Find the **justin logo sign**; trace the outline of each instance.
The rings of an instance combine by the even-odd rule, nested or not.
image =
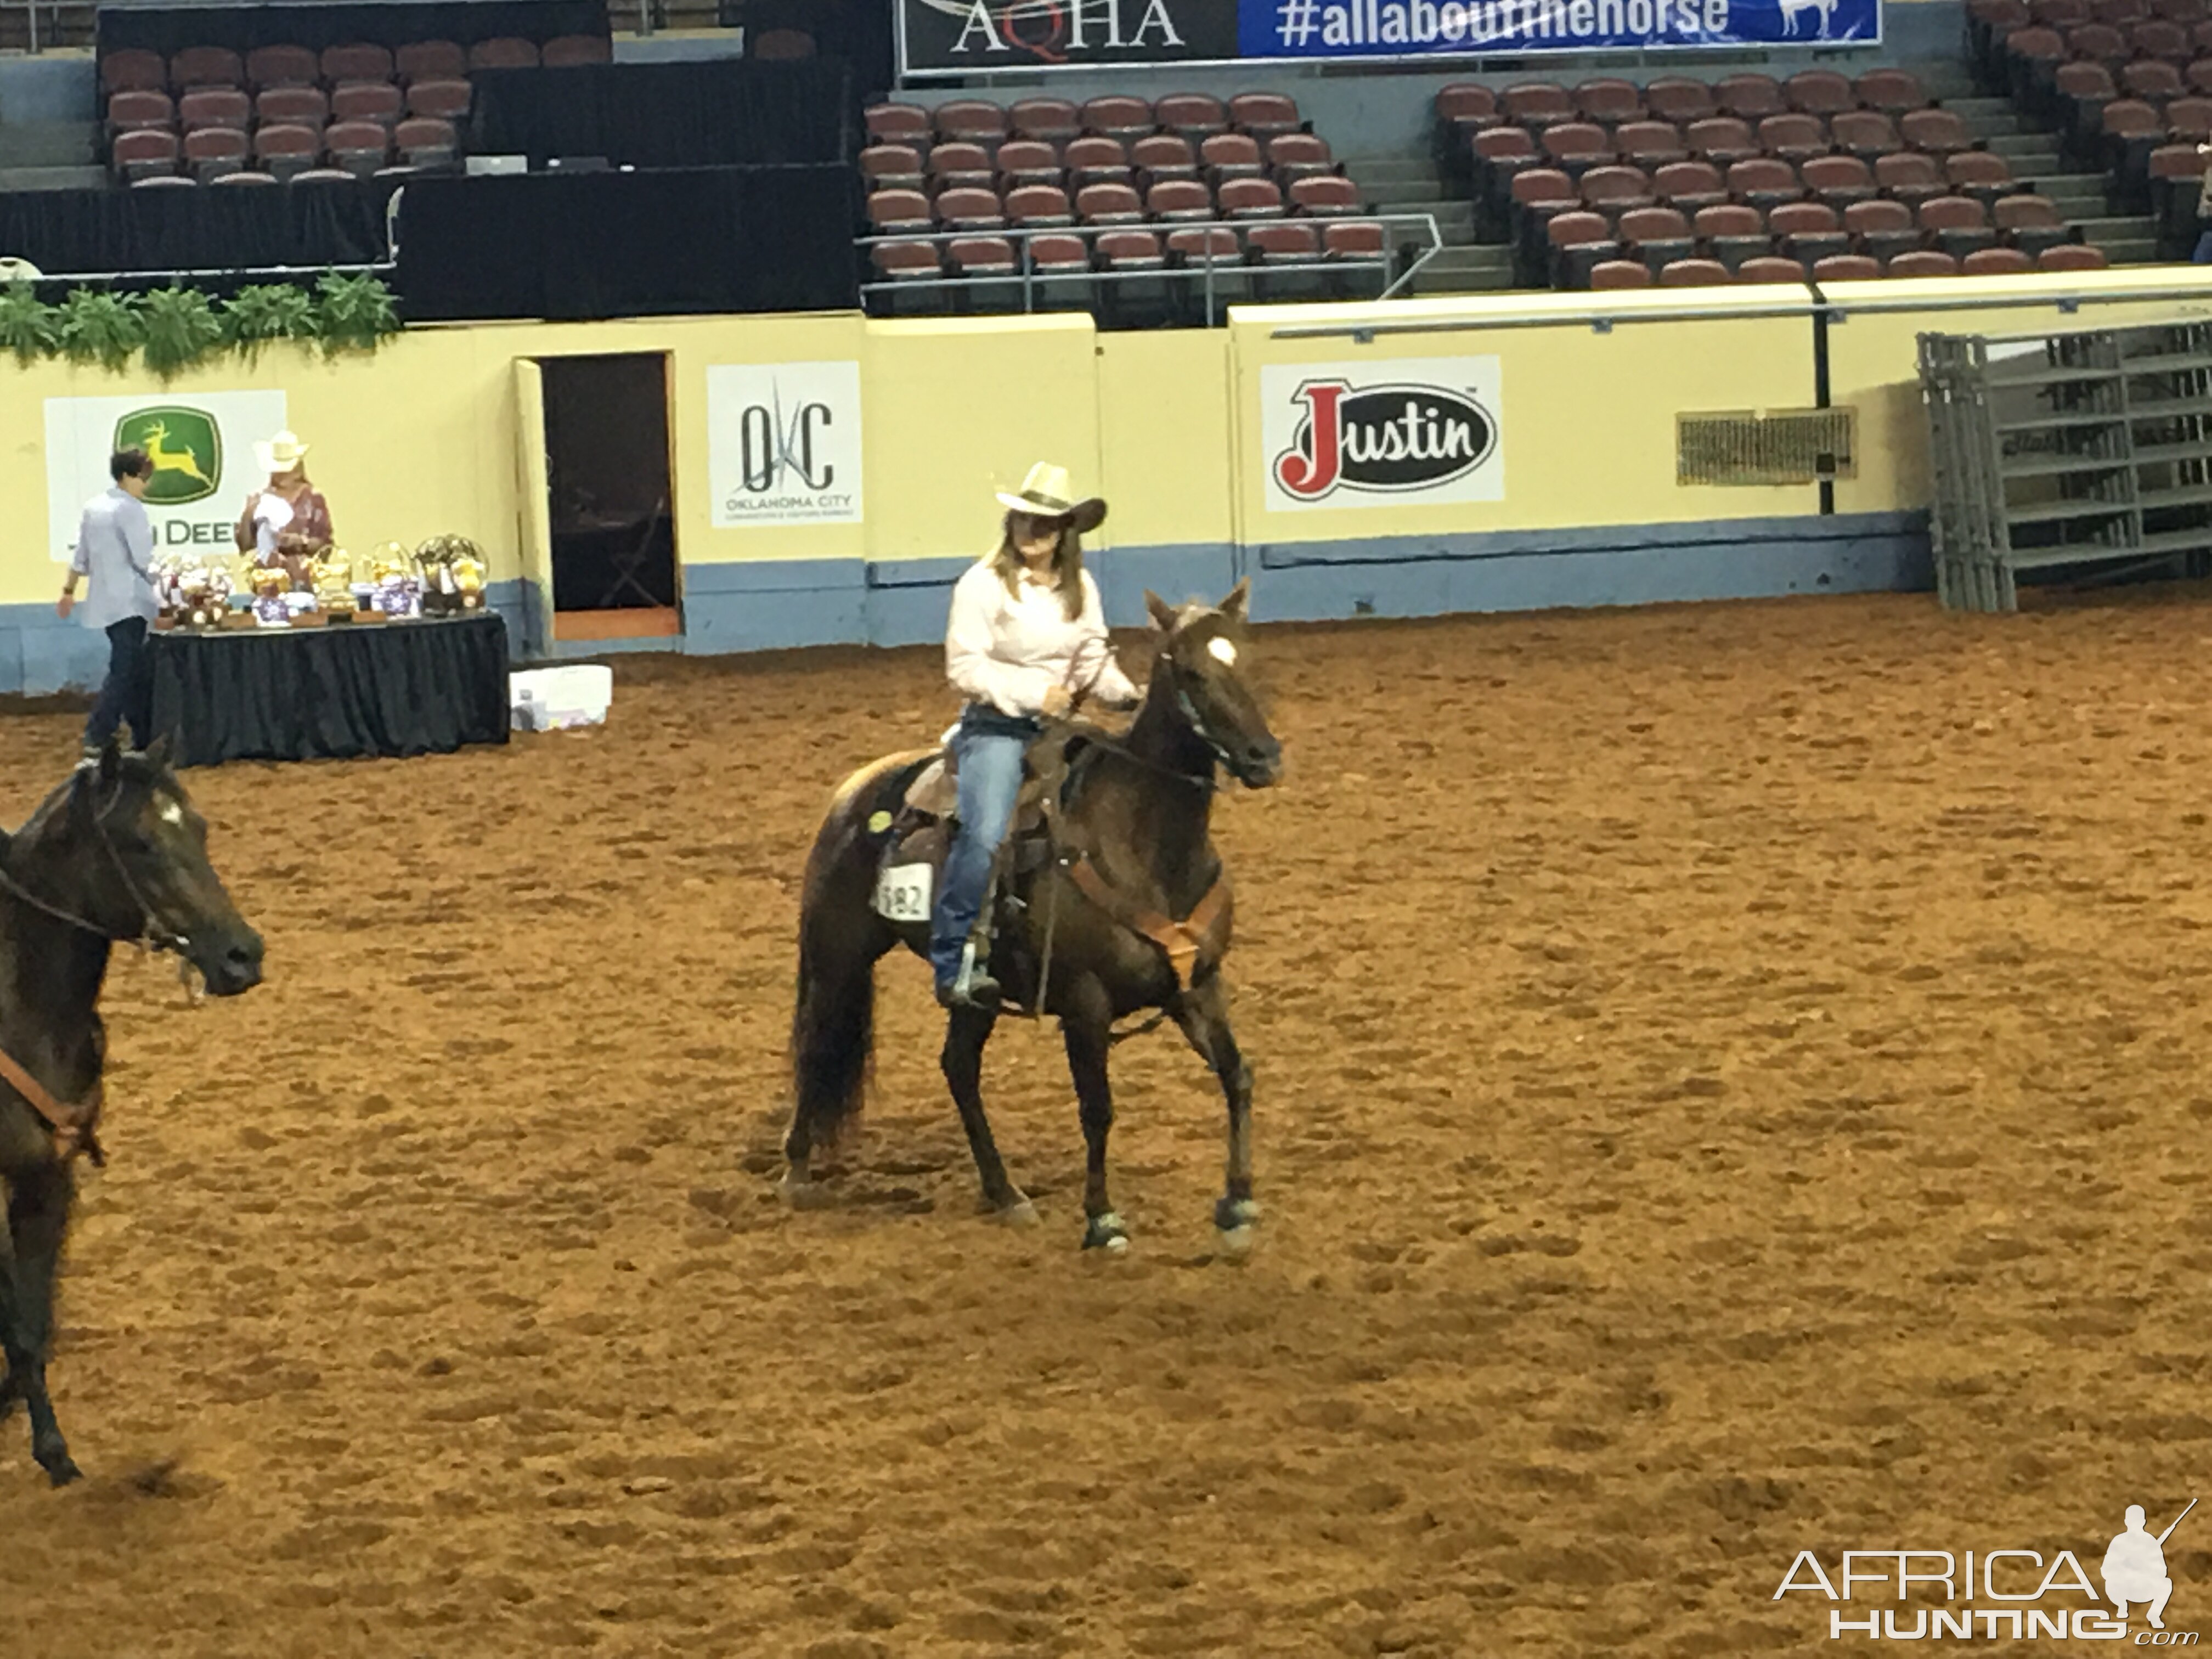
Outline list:
[[[157,553],[198,549],[220,553],[233,549],[233,525],[245,494],[259,481],[247,471],[234,476],[227,469],[230,456],[252,454],[252,445],[288,428],[287,398],[283,392],[214,392],[175,402],[152,402],[143,397],[52,398],[45,405],[50,551],[58,561],[69,558],[85,501],[109,487],[108,459],[114,451],[136,447],[148,453],[155,469],[143,500],[155,532]]]
[[[708,474],[714,497],[713,524],[719,528],[804,523],[856,523],[863,520],[860,380],[857,362],[710,367],[707,372],[709,434]]]
[[[1844,1551],[1831,1569],[1814,1550],[1799,1551],[1771,1599],[1808,1595],[1828,1604],[1828,1639],[2020,1641],[2125,1641],[2136,1647],[2189,1647],[2199,1644],[2198,1632],[2167,1630],[2163,1618],[2175,1588],[2166,1567],[2163,1546],[2197,1501],[2193,1498],[2161,1533],[2148,1532],[2143,1507],[2131,1504],[2101,1558],[2094,1581],[2073,1549],[1996,1548],[1984,1551],[1899,1548]],[[2144,1628],[2131,1627],[2130,1609],[2141,1609]]]
[[[1261,373],[1262,436],[1267,459],[1267,503],[1273,512],[1315,506],[1342,507],[1501,501],[1504,496],[1499,421],[1501,374],[1497,357],[1266,367]]]

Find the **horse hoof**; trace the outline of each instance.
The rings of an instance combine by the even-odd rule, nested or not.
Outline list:
[[[830,1195],[823,1185],[810,1179],[796,1178],[787,1174],[779,1184],[779,1189],[787,1206],[796,1211],[814,1211],[828,1207],[831,1200]]]
[[[1254,1226],[1261,1218],[1261,1208],[1256,1200],[1249,1198],[1232,1199],[1225,1196],[1217,1200],[1213,1214],[1214,1225],[1218,1231],[1225,1233]]]
[[[1110,1212],[1089,1218],[1082,1247],[1086,1250],[1101,1249],[1116,1255],[1125,1253],[1130,1245],[1126,1226],[1118,1214]]]
[[[1012,1203],[998,1207],[994,1212],[994,1218],[1001,1224],[1012,1229],[1026,1230],[1041,1225],[1041,1218],[1032,1202],[1024,1197]]]
[[[67,1455],[64,1454],[55,1462],[44,1464],[52,1487],[58,1488],[71,1484],[82,1479],[82,1471]]]
[[[1248,1225],[1218,1231],[1217,1237],[1220,1254],[1225,1260],[1240,1263],[1250,1256],[1255,1240],[1255,1230]]]

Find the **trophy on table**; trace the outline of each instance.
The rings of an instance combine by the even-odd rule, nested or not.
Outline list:
[[[422,584],[412,555],[400,543],[392,542],[379,546],[372,561],[371,572],[374,608],[385,618],[395,620],[412,618],[420,613]]]
[[[357,609],[351,556],[342,549],[333,546],[325,548],[311,562],[311,587],[317,605],[329,623],[351,623]]]
[[[450,534],[430,538],[416,550],[423,574],[422,607],[426,615],[459,616],[479,611],[483,607],[484,567],[479,548],[466,537]]]

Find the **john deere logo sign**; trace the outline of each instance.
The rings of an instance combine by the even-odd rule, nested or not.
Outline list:
[[[155,469],[143,499],[150,504],[177,505],[202,500],[216,493],[222,477],[222,442],[216,422],[207,413],[189,408],[166,406],[138,410],[123,417],[116,427],[112,447],[118,451],[135,447],[146,452]]]

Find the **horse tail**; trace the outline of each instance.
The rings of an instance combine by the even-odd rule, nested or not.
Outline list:
[[[891,756],[860,770],[841,786],[809,854],[802,884],[798,980],[789,1048],[794,1106],[785,1152],[795,1174],[804,1170],[812,1151],[835,1147],[855,1126],[872,1066],[875,963],[897,940],[872,908],[872,898],[884,838],[868,823],[879,811],[894,811],[908,784],[935,755],[931,752]]]

